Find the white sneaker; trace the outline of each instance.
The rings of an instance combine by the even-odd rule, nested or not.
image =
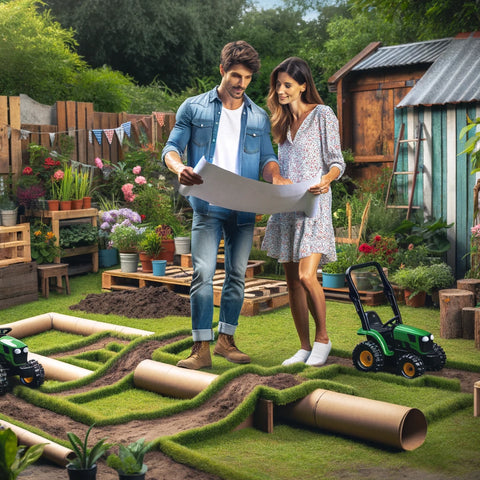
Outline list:
[[[292,364],[302,362],[300,363],[305,363],[309,357],[311,353],[311,351],[303,350],[305,349],[300,349],[291,357],[285,360],[282,364],[283,366],[290,365]]]
[[[330,339],[327,344],[323,343],[315,342],[314,343],[312,351],[310,355],[305,363],[310,366],[320,366],[326,363],[329,354],[332,346]]]

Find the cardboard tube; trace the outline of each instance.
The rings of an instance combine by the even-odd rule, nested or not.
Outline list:
[[[55,313],[53,313],[53,328],[59,330],[84,335],[89,335],[104,331],[113,331],[124,334],[131,335],[149,336],[154,334],[154,332],[139,329],[86,319],[78,317]]]
[[[168,396],[187,399],[192,398],[209,386],[218,376],[207,372],[187,369],[164,363],[151,360],[143,360],[136,368],[134,372],[134,384],[138,387]]]
[[[14,322],[0,325],[2,327],[9,327],[13,330],[8,334],[16,338],[21,338],[37,334],[52,329],[52,319],[51,315],[47,313],[38,316],[32,317]]]
[[[38,444],[46,444],[44,447],[43,456],[57,464],[65,467],[75,456],[73,451],[63,446],[15,425],[0,419],[0,425],[6,428],[10,428],[15,434],[18,440],[18,444],[24,445],[29,447]]]
[[[91,370],[86,369],[58,360],[54,359],[30,352],[29,354],[29,358],[37,360],[43,367],[45,372],[45,377],[52,380],[65,381],[77,380],[93,373]]]
[[[391,446],[405,450],[413,450],[422,445],[426,437],[427,425],[426,420],[422,412],[417,409],[321,389],[317,389],[303,399],[280,409],[281,416],[307,425]]]

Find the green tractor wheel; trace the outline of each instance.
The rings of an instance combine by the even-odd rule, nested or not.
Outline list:
[[[425,366],[421,358],[416,355],[412,353],[407,353],[400,356],[397,363],[397,373],[405,378],[410,379],[423,375],[425,371]]]
[[[353,365],[359,370],[365,372],[376,372],[381,371],[384,367],[384,354],[378,345],[373,341],[366,341],[357,345],[353,351],[352,354]]]
[[[7,393],[9,385],[8,380],[7,374],[7,370],[2,366],[0,364],[0,395],[3,395]]]
[[[27,362],[30,366],[34,368],[34,375],[30,377],[20,377],[20,381],[22,384],[31,388],[38,388],[44,383],[45,375],[44,369],[42,365],[37,361],[32,359]]]

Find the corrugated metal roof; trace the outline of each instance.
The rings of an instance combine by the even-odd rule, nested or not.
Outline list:
[[[433,63],[445,50],[452,41],[451,37],[445,39],[435,40],[422,42],[382,47],[352,68],[355,71],[379,68],[400,66],[424,63]]]
[[[480,101],[480,37],[474,36],[468,38],[456,38],[452,40],[446,49],[427,71],[414,87],[402,100],[396,107],[427,105],[441,105],[451,103],[463,103]]]

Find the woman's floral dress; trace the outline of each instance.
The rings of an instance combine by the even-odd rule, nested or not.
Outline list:
[[[338,120],[330,107],[323,105],[317,105],[309,114],[300,126],[293,141],[289,129],[286,141],[279,146],[278,155],[281,175],[295,183],[314,178],[320,171],[323,176],[335,165],[339,168],[342,176],[345,169],[345,164],[341,151],[338,124]],[[275,214],[271,216],[268,222],[262,248],[267,251],[268,256],[278,259],[279,263],[295,262],[314,253],[322,253],[321,264],[336,260],[335,239],[332,223],[331,206],[331,188],[328,193],[317,195],[318,208],[315,217],[306,217],[303,212],[294,212]]]

